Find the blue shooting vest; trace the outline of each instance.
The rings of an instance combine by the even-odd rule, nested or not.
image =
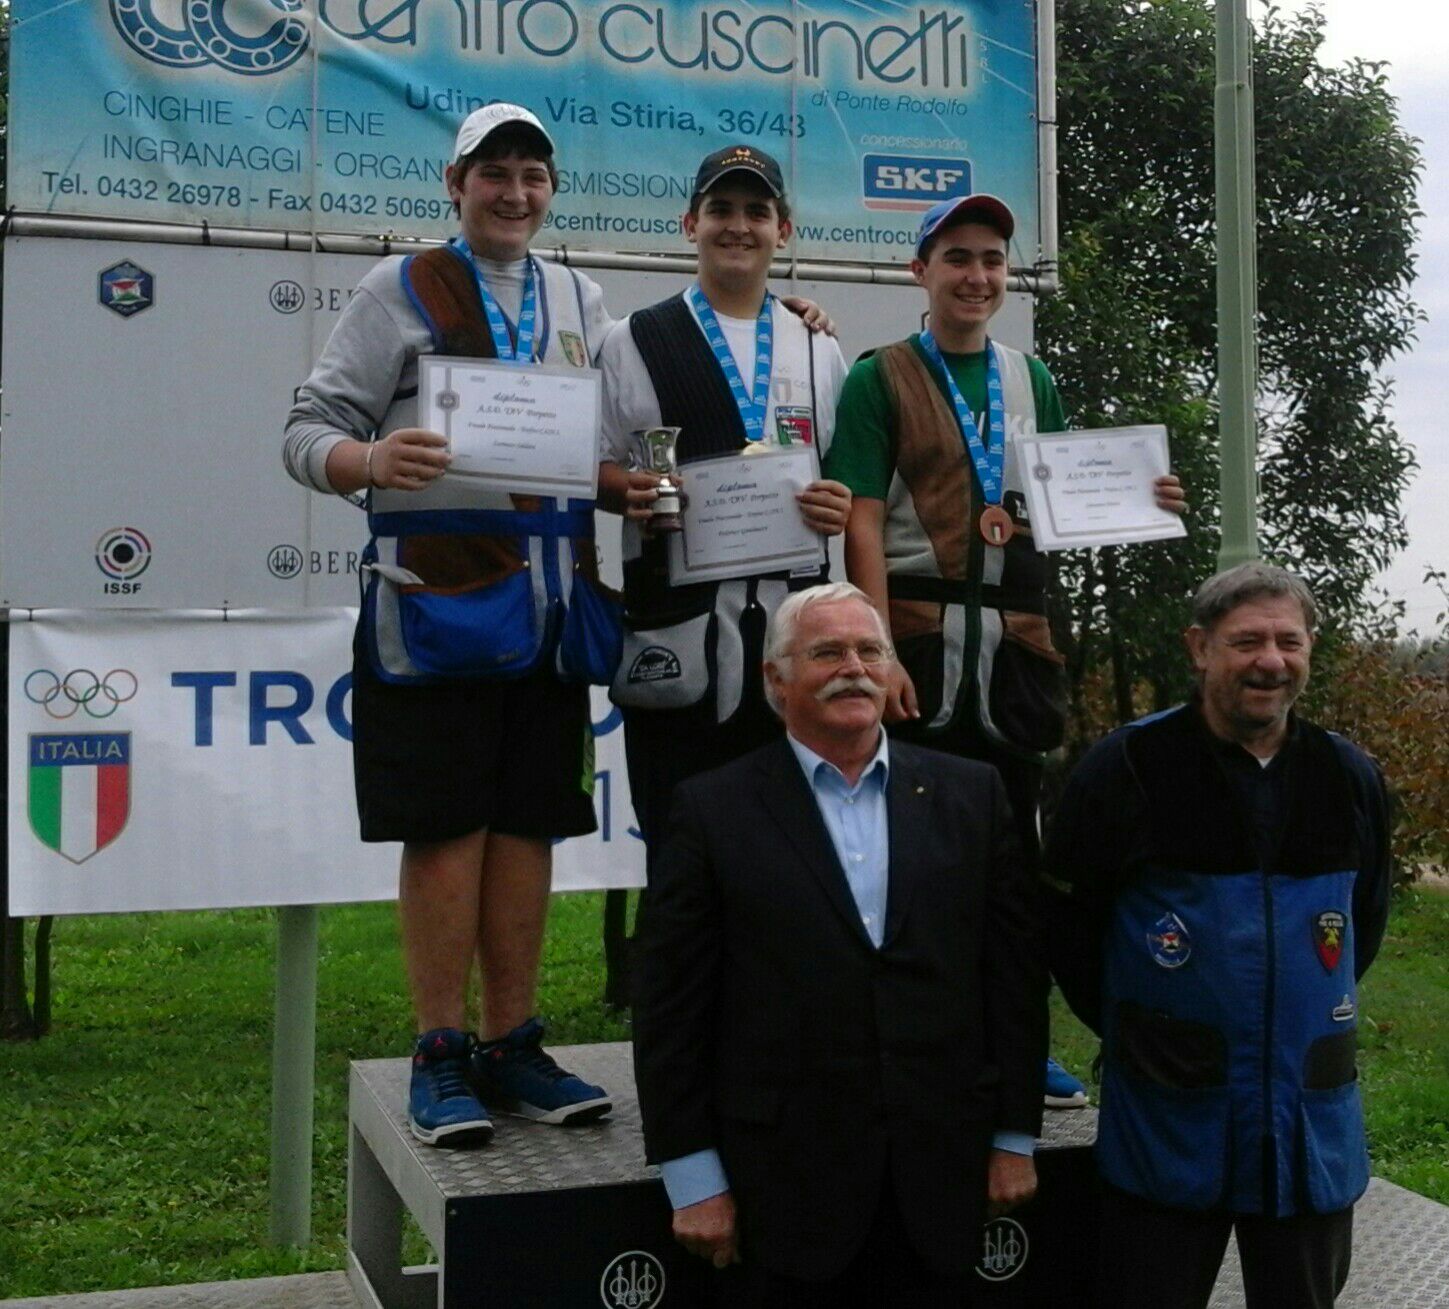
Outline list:
[[[621,634],[618,602],[598,582],[592,501],[483,491],[465,479],[443,476],[419,492],[374,489],[369,497],[370,540],[362,558],[364,577],[362,628],[371,666],[383,681],[404,684],[523,676],[550,662],[562,680],[608,684],[618,663]],[[497,358],[473,272],[464,253],[447,246],[407,258],[399,267],[404,292],[432,335],[435,352],[447,356]],[[538,261],[537,356],[545,363],[588,367],[593,351],[587,339],[578,277],[570,269]],[[396,396],[377,435],[417,424],[416,389]]]
[[[1102,1175],[1113,1185],[1146,1199],[1180,1208],[1282,1216],[1333,1212],[1350,1206],[1367,1187],[1369,1168],[1355,1062],[1357,1001],[1353,933],[1353,892],[1360,854],[1353,827],[1354,798],[1342,740],[1300,720],[1284,780],[1287,811],[1283,840],[1266,861],[1256,852],[1247,808],[1190,706],[1135,723],[1126,745],[1128,763],[1151,813],[1151,862],[1115,900],[1105,943],[1103,986],[1103,1076],[1097,1154]]]

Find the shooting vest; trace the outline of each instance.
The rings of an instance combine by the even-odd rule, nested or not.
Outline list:
[[[562,680],[607,684],[618,661],[618,606],[598,582],[592,501],[517,495],[479,489],[465,479],[443,476],[417,492],[376,488],[369,495],[368,513],[371,538],[364,553],[363,632],[371,665],[381,679],[400,684],[523,676],[550,661]],[[497,358],[473,272],[462,253],[447,245],[406,259],[399,268],[403,289],[430,332],[437,354],[485,359]],[[567,268],[537,260],[539,356],[544,363],[587,367],[594,351],[586,336],[578,276]],[[417,424],[417,390],[396,394],[377,435]]]
[[[1101,1173],[1111,1184],[1152,1201],[1181,1208],[1283,1216],[1335,1212],[1352,1204],[1367,1187],[1369,1168],[1355,1064],[1357,1008],[1352,901],[1361,854],[1354,827],[1355,802],[1346,741],[1299,719],[1285,778],[1286,823],[1276,852],[1258,852],[1247,808],[1190,706],[1133,724],[1126,750],[1129,769],[1147,801],[1151,854],[1148,866],[1114,902],[1106,936],[1103,971],[1103,1079],[1097,1150]]]
[[[895,469],[885,505],[884,544],[892,632],[901,662],[913,679],[926,732],[941,731],[969,716],[990,741],[1026,754],[1045,753],[1061,743],[1065,720],[1066,692],[1062,658],[1052,644],[1045,612],[1046,559],[1034,549],[1014,438],[1036,432],[1036,409],[1027,357],[993,341],[1001,373],[1006,417],[1003,507],[1010,513],[1016,530],[1003,546],[988,544],[978,528],[984,502],[953,410],[931,368],[909,339],[883,348],[876,357],[894,411]]]
[[[790,591],[818,584],[828,576],[825,568],[800,576],[776,573],[725,581],[670,586],[666,539],[643,536],[637,556],[624,562],[625,626],[622,657],[610,691],[614,702],[628,709],[685,709],[713,700],[715,722],[727,723],[745,703],[762,697],[763,636],[767,619]],[[676,448],[679,463],[743,451],[748,440],[739,410],[720,367],[682,294],[630,315],[630,330],[659,402],[662,424],[681,428]],[[820,441],[811,334],[795,315],[773,301],[774,348],[765,441],[779,444],[782,431],[793,441]]]

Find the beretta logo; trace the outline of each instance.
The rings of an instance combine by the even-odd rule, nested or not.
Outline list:
[[[665,1287],[665,1276],[663,1266],[655,1256],[642,1250],[632,1250],[616,1256],[605,1269],[600,1282],[600,1294],[602,1302],[608,1309],[654,1309],[663,1302]]]
[[[276,312],[285,315],[295,314],[305,306],[306,294],[300,283],[290,279],[284,279],[273,283],[269,293],[269,303]]]
[[[129,260],[124,260],[104,269],[99,276],[99,303],[123,318],[130,318],[155,304],[155,281],[152,274]]]
[[[301,550],[291,544],[281,544],[272,548],[267,557],[267,564],[269,572],[278,579],[287,580],[294,578],[301,574],[304,562]]]
[[[1007,1280],[1018,1274],[1025,1265],[1030,1250],[1026,1231],[1020,1223],[1010,1217],[998,1217],[985,1224],[982,1234],[982,1252],[976,1268],[978,1275],[989,1281],[998,1282]]]

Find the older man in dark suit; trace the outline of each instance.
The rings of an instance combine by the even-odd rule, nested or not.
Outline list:
[[[1028,1200],[1036,1187],[1031,1145],[1040,1125],[1046,1025],[1045,990],[1031,902],[1003,785],[992,768],[886,739],[880,725],[893,653],[874,606],[853,586],[837,584],[792,594],[777,611],[766,639],[765,680],[788,737],[679,787],[674,823],[641,910],[635,1057],[648,1156],[662,1165],[679,1241],[727,1272],[721,1288],[750,1306],[874,1302],[966,1303],[982,1218]]]

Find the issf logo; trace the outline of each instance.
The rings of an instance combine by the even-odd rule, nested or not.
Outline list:
[[[863,160],[863,197],[866,208],[885,210],[923,210],[940,201],[969,195],[972,191],[972,171],[970,162],[966,159],[901,155],[867,154]]]

